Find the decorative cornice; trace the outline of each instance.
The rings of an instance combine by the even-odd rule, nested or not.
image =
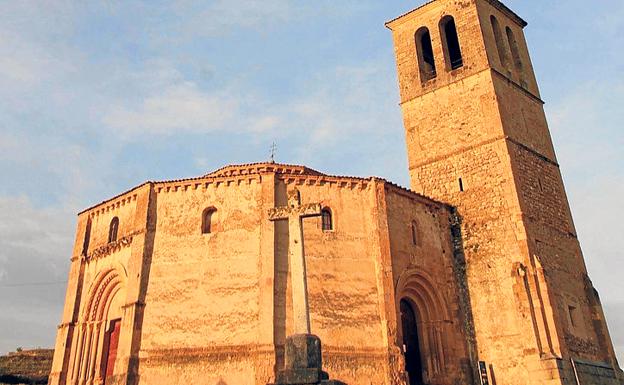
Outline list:
[[[140,301],[133,301],[135,302],[128,303],[124,305],[120,306],[123,308],[121,309],[125,309],[133,307],[141,308],[145,307],[146,304],[144,302]]]
[[[255,163],[235,165],[229,165],[221,168],[215,171],[205,175],[205,177],[222,177],[243,176],[264,173],[269,173],[273,172],[279,174],[302,175],[324,175],[323,173],[301,165],[282,164],[278,163],[264,162],[259,163]]]
[[[491,71],[496,75],[506,81],[516,89],[523,93],[531,99],[537,103],[544,105],[545,103],[539,96],[531,92],[531,91],[524,87],[513,79],[508,76],[504,74],[500,71],[493,67],[490,67]]]
[[[504,14],[509,17],[515,22],[522,28],[526,27],[529,24],[521,17],[499,0],[487,0],[491,5],[496,8]]]
[[[134,236],[144,232],[144,230],[140,230],[131,233],[121,238],[114,242],[112,242],[97,248],[87,255],[85,259],[88,261],[91,261],[95,259],[99,259],[108,256],[114,252],[118,251],[132,243]]]
[[[128,194],[147,185],[151,185],[157,194],[182,192],[201,189],[206,189],[212,186],[217,187],[227,187],[243,184],[262,183],[263,175],[273,173],[278,178],[287,183],[294,183],[300,185],[322,185],[326,183],[333,184],[340,188],[361,189],[367,189],[370,183],[379,182],[384,183],[395,191],[399,191],[413,198],[420,198],[435,204],[445,204],[378,177],[362,177],[339,175],[329,175],[301,165],[294,165],[265,162],[226,166],[206,175],[194,178],[152,182],[147,182],[129,191],[102,203],[102,207],[95,206],[84,211],[94,210],[90,215],[95,215],[136,200],[138,193]],[[103,257],[130,243],[134,234],[130,234],[116,242],[99,247],[87,256],[82,256],[86,261]]]
[[[145,186],[154,183],[152,182],[145,182],[131,189],[117,195],[109,199],[92,206],[79,212],[78,215],[80,215],[89,211],[94,210],[90,214],[91,216],[95,216],[112,209],[118,208],[132,201],[136,201],[137,197],[137,193],[130,195],[132,193],[137,191]]]
[[[487,2],[504,14],[509,17],[522,28],[526,27],[529,24],[517,14],[499,0],[487,0]],[[399,20],[420,10],[426,8],[430,5],[439,2],[436,0],[431,0],[414,9],[403,14],[385,23],[386,28],[393,30],[392,28],[393,24]]]
[[[72,327],[76,326],[76,323],[74,322],[64,322],[66,323],[62,323],[57,326],[57,329],[62,329],[70,327]]]

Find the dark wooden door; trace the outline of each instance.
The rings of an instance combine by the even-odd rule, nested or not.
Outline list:
[[[104,384],[109,383],[109,379],[111,379],[114,371],[115,362],[117,355],[117,351],[119,339],[121,320],[112,320],[105,339],[105,354],[103,355],[105,364],[104,371]]]
[[[423,385],[423,369],[419,338],[417,326],[417,318],[412,306],[407,300],[401,300],[400,305],[403,336],[405,363],[406,367],[405,369],[408,374],[410,385]]]

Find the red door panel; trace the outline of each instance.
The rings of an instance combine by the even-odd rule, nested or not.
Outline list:
[[[105,372],[104,381],[105,385],[112,377],[114,370],[115,362],[116,358],[119,339],[121,320],[115,320],[110,322],[111,323],[109,328],[107,332],[107,338],[105,339],[108,343],[105,347],[106,350],[104,356],[105,363],[104,374]]]

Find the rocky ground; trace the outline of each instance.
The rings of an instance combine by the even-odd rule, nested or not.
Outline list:
[[[34,349],[32,350],[25,350],[12,352],[5,356],[0,356],[0,385],[9,384],[47,384],[48,376],[52,365],[53,349]]]

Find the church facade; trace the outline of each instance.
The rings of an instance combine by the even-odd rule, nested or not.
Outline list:
[[[321,211],[301,220],[311,329],[323,342],[323,366],[331,377],[351,385],[557,384],[564,385],[624,385],[597,292],[587,275],[523,33],[526,22],[497,0],[435,0],[386,24],[394,38],[411,179],[411,191],[382,179],[327,175],[303,166],[265,163],[228,166],[198,178],[159,182],[148,182],[79,213],[62,322],[59,326],[50,385],[149,384],[263,385],[275,381],[276,372],[283,366],[285,338],[294,333],[293,275],[289,267],[289,223],[271,220],[269,212],[289,204],[288,195],[296,191],[302,204],[315,204]]]

